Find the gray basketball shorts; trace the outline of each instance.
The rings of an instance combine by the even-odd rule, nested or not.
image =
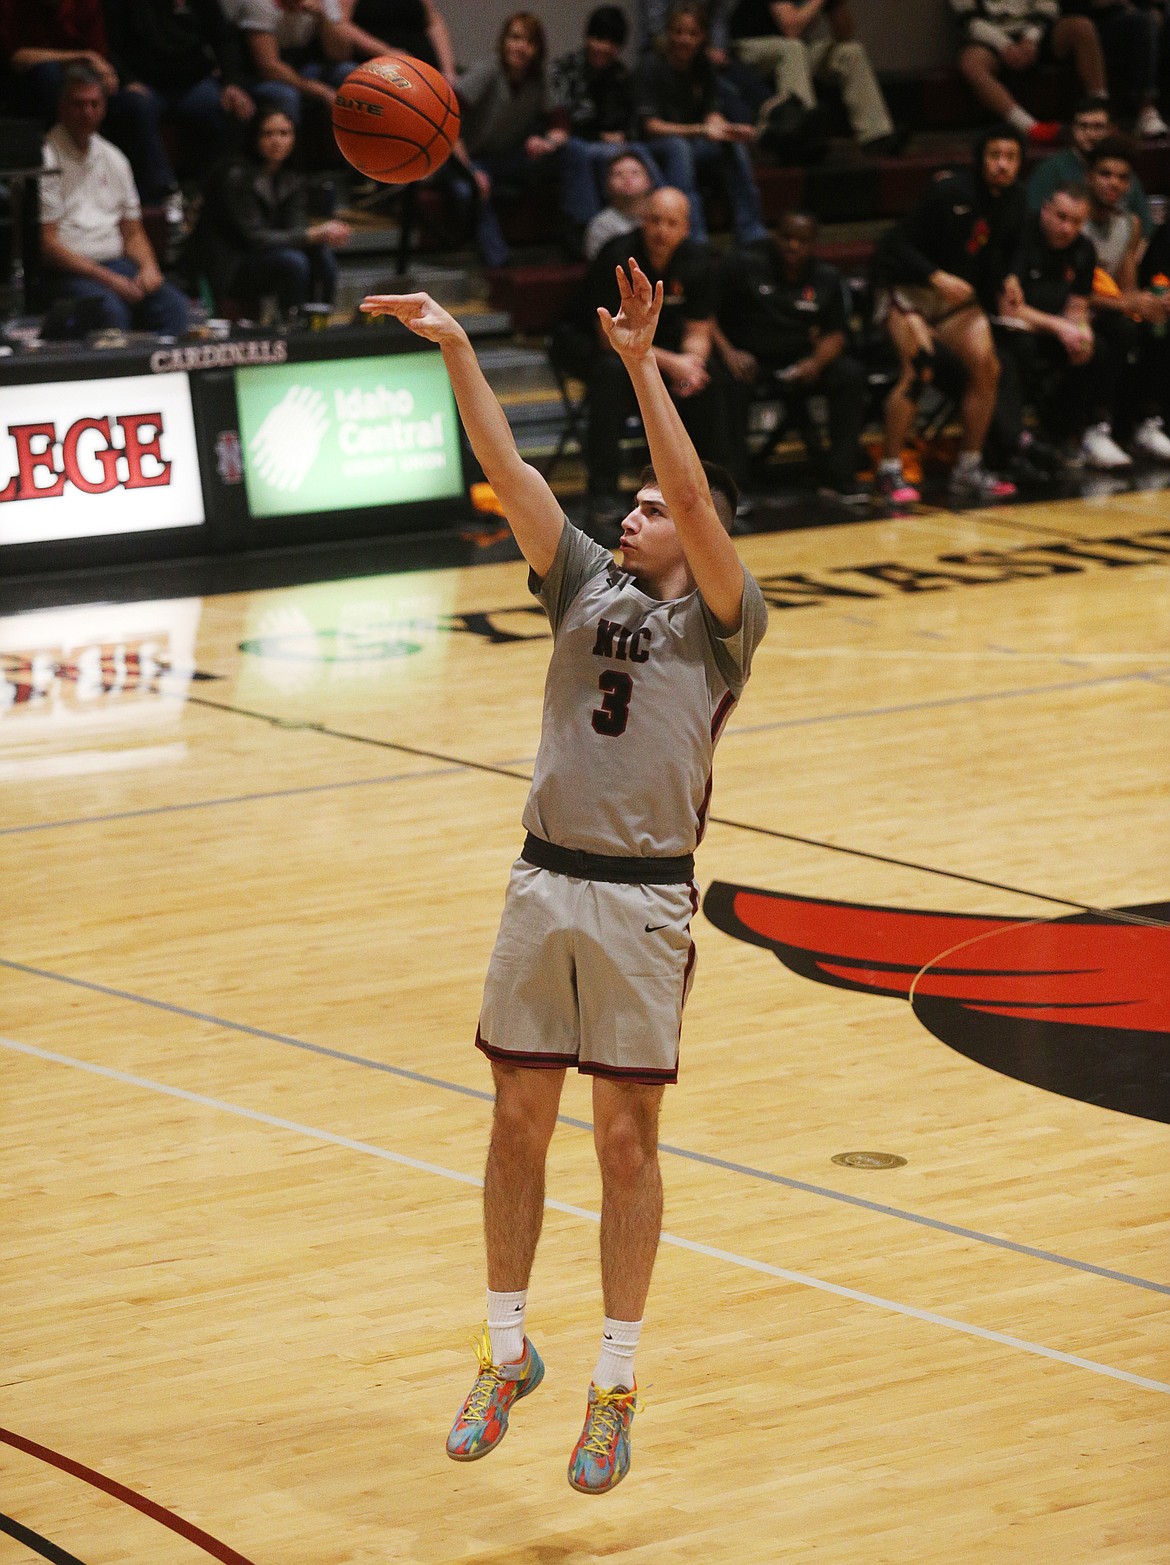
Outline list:
[[[517,861],[512,869],[499,930],[487,974],[476,1044],[490,1059],[543,1068],[577,1067],[582,1073],[646,1083],[676,1082],[682,1014],[695,971],[695,948],[690,935],[690,920],[698,908],[698,889],[694,881],[668,885],[630,885],[575,878]]]

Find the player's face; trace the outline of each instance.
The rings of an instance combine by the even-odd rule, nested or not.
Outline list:
[[[1040,219],[1041,227],[1048,244],[1054,249],[1061,250],[1071,245],[1080,233],[1088,214],[1088,204],[1065,193],[1058,193],[1045,202],[1041,210]]]
[[[638,490],[635,506],[621,523],[621,543],[624,567],[636,577],[654,579],[672,568],[685,558],[673,519],[657,486],[649,485]]]
[[[1094,166],[1090,171],[1088,179],[1089,188],[1096,200],[1106,207],[1115,210],[1119,208],[1129,189],[1131,178],[1130,166],[1124,160],[1107,158]]]
[[[983,175],[988,186],[996,190],[1005,190],[1014,183],[1019,173],[1021,161],[1020,147],[1014,139],[1005,138],[990,141],[985,148],[983,158]]]

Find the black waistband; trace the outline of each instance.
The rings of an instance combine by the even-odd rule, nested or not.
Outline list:
[[[655,858],[607,856],[562,848],[528,833],[521,854],[523,860],[535,866],[577,878],[625,884],[672,884],[689,882],[694,876],[694,855]]]

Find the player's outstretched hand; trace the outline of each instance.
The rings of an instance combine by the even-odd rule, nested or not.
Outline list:
[[[412,331],[428,340],[439,344],[461,340],[466,335],[459,323],[426,293],[367,296],[359,306],[361,313],[372,316],[391,315]]]
[[[663,285],[660,280],[654,287],[634,259],[629,258],[629,275],[620,265],[615,269],[621,301],[620,311],[615,319],[605,307],[599,307],[597,312],[602,328],[611,346],[623,358],[645,357],[651,351],[663,300]]]

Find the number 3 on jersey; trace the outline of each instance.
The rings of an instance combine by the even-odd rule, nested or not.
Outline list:
[[[603,695],[601,705],[592,713],[592,727],[598,734],[610,737],[620,736],[626,730],[629,714],[629,705],[633,689],[633,681],[628,673],[611,669],[607,669],[600,674],[598,683]]]

